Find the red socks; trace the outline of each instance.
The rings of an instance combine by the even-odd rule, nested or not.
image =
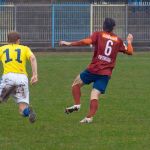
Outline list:
[[[72,88],[72,94],[74,99],[74,103],[75,105],[79,105],[80,104],[81,90],[80,91],[81,87],[78,83],[76,86],[75,84]],[[90,102],[90,108],[89,112],[87,116],[87,118],[91,118],[92,117],[95,115],[98,108],[98,100],[96,99],[92,99]]]
[[[98,100],[94,99],[93,98],[90,102],[90,110],[87,116],[87,118],[90,118],[94,116],[98,108]]]
[[[74,103],[75,105],[79,105],[80,104],[81,90],[80,91],[81,86],[78,84],[77,84],[73,86],[72,89],[72,94],[74,99]]]

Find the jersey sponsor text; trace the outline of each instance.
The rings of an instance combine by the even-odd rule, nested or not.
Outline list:
[[[98,55],[98,59],[104,61],[108,62],[109,64],[111,62],[111,58],[101,55]]]

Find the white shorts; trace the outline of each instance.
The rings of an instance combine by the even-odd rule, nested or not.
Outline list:
[[[3,75],[0,83],[0,95],[2,98],[3,92],[4,91],[6,91],[10,89],[11,88],[15,87],[13,91],[12,89],[11,91],[8,96],[8,98],[11,94],[13,96],[16,102],[16,103],[20,103],[23,102],[29,104],[29,94],[28,79],[26,75],[22,74],[13,73],[10,73]]]

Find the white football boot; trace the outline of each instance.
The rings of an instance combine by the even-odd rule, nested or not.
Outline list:
[[[67,114],[71,113],[75,111],[79,111],[79,110],[81,106],[80,104],[78,105],[74,105],[70,107],[67,107],[65,110],[66,115]]]
[[[89,118],[86,117],[79,122],[81,123],[91,123],[93,121],[93,117]]]

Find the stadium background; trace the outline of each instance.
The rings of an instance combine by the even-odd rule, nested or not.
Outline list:
[[[0,40],[1,44],[6,43],[6,36],[9,31],[14,30],[18,30],[21,34],[23,43],[31,46],[33,50],[62,51],[58,46],[59,39],[68,40],[77,40],[89,35],[93,31],[97,30],[101,28],[101,24],[105,16],[113,17],[117,22],[116,32],[125,40],[125,36],[129,32],[133,33],[134,37],[134,44],[141,52],[135,52],[132,57],[120,54],[118,55],[116,68],[114,70],[105,95],[102,95],[100,99],[100,108],[94,118],[93,123],[81,126],[78,122],[85,117],[89,107],[89,97],[92,86],[87,86],[82,89],[83,93],[81,98],[82,108],[79,112],[69,115],[64,114],[65,107],[72,105],[71,85],[76,75],[84,69],[91,60],[92,52],[69,52],[76,50],[81,51],[81,48],[74,49],[70,48],[65,52],[54,53],[50,52],[38,52],[34,54],[37,56],[39,82],[34,86],[30,86],[30,101],[37,115],[37,120],[35,124],[30,124],[27,118],[24,118],[18,114],[18,107],[11,97],[6,104],[0,104],[0,150],[150,150],[150,108],[149,110],[150,102],[150,70],[150,52],[142,52],[149,49],[150,23],[149,13],[150,5],[148,1],[143,1],[139,0],[133,1],[116,0],[114,4],[114,0],[97,1],[91,0],[61,0],[57,1],[43,0],[1,0],[0,15]],[[29,79],[31,76],[30,65],[27,64]],[[0,74],[2,74],[2,67],[0,63]],[[82,49],[87,51],[87,47]]]
[[[63,39],[68,41],[77,40],[81,39],[89,35],[94,31],[101,30],[103,21],[105,17],[111,17],[115,19],[117,24],[116,32],[119,36],[125,40],[125,38],[128,33],[132,33],[134,36],[134,46],[136,50],[140,49],[149,50],[150,30],[149,24],[150,22],[150,5],[149,1],[139,0],[115,0],[117,1],[109,0],[59,0],[35,0],[1,0],[0,15],[0,44],[6,43],[6,36],[9,31],[16,30],[21,33],[22,39],[23,44],[29,45],[33,49],[45,50],[58,49],[58,42]]]

